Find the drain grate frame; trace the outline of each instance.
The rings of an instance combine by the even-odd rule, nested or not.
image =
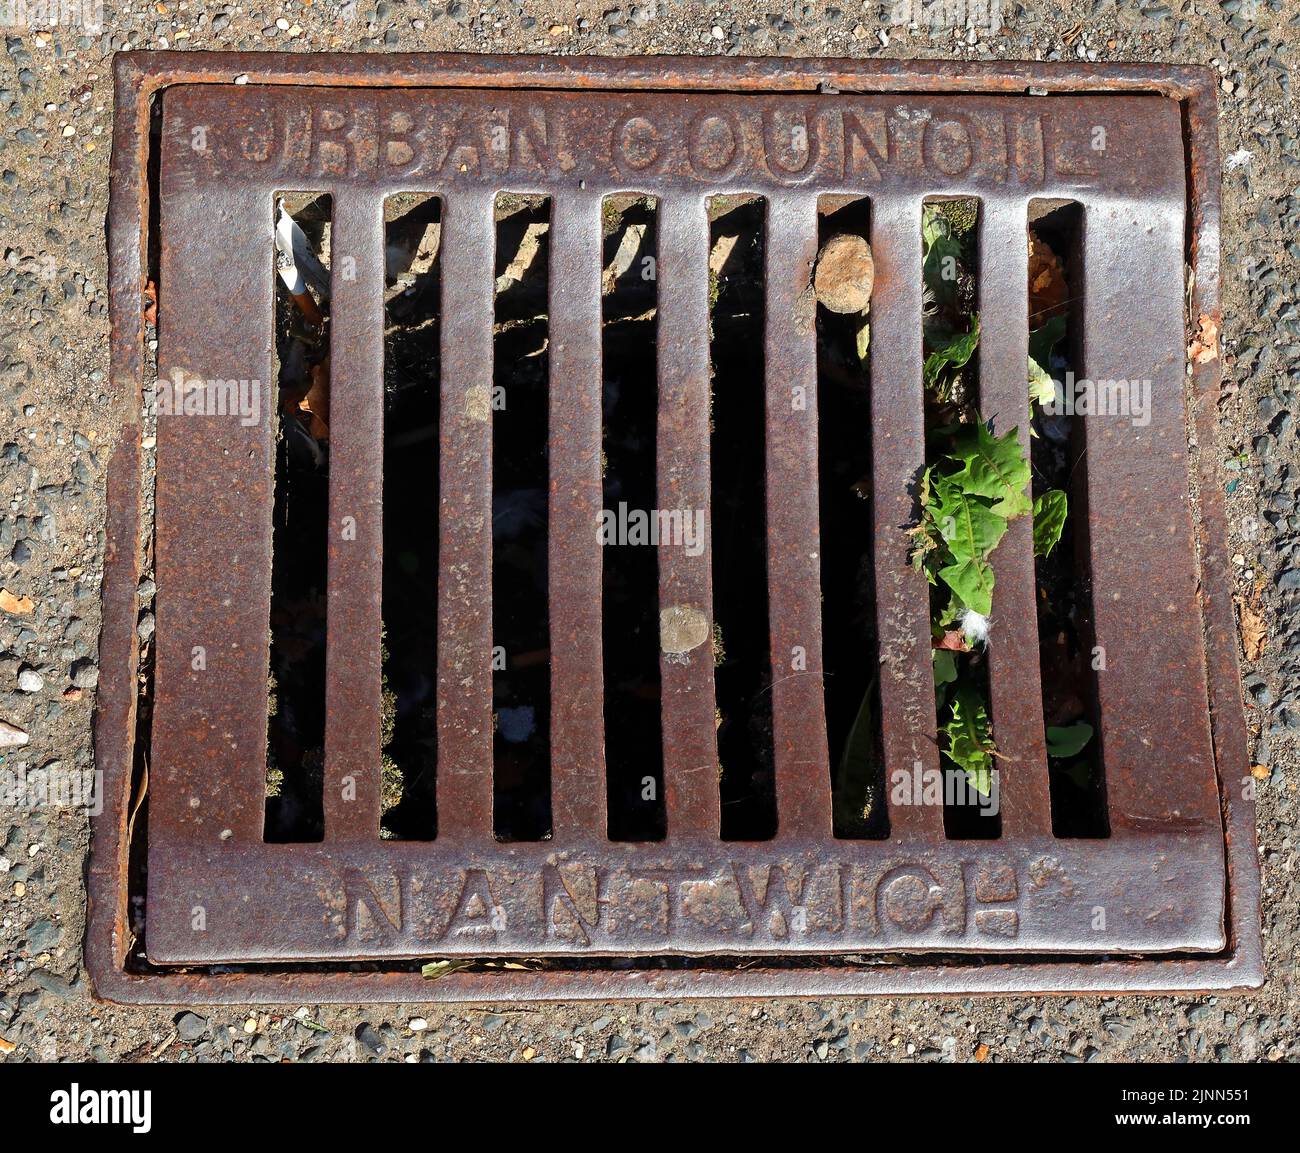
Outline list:
[[[297,57],[277,54],[124,53],[115,61],[116,109],[110,209],[111,369],[125,417],[109,466],[102,667],[115,673],[101,684],[95,726],[97,765],[104,771],[105,809],[94,821],[88,889],[87,964],[98,995],[116,1001],[179,1003],[281,1001],[456,1000],[663,996],[1225,989],[1256,987],[1262,977],[1253,805],[1240,791],[1248,766],[1224,540],[1223,504],[1213,454],[1196,454],[1193,464],[1199,495],[1195,528],[1203,581],[1200,599],[1214,758],[1225,836],[1226,948],[1159,959],[1091,960],[1028,947],[1007,956],[912,954],[861,966],[808,949],[801,956],[728,955],[714,944],[699,960],[665,968],[652,956],[632,968],[596,967],[579,956],[544,970],[457,971],[430,985],[409,962],[375,960],[360,971],[355,964],[223,965],[218,973],[197,962],[180,970],[141,963],[128,937],[130,827],[136,696],[135,591],[141,564],[142,470],[136,403],[145,377],[142,287],[149,259],[151,108],[164,89],[184,85],[299,85],[368,89],[426,88],[603,92],[832,93],[993,96],[1041,89],[1047,93],[1156,95],[1176,106],[1187,156],[1189,258],[1195,274],[1190,315],[1218,318],[1218,168],[1214,82],[1209,70],[1137,66],[919,65],[882,62],[682,59],[620,60],[418,55]],[[1198,444],[1211,444],[1219,363],[1193,364],[1189,404]]]

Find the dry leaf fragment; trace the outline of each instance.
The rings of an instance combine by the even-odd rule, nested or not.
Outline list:
[[[1196,335],[1188,346],[1188,357],[1195,364],[1205,364],[1218,358],[1219,352],[1218,342],[1219,326],[1216,320],[1207,314],[1202,313],[1199,318],[1199,327]]]
[[[1029,244],[1029,306],[1031,317],[1031,327],[1036,328],[1055,317],[1064,315],[1069,301],[1069,290],[1060,258],[1042,238],[1031,233]]]
[[[1239,597],[1238,603],[1242,644],[1244,654],[1247,660],[1256,661],[1261,657],[1266,647],[1267,635],[1266,625],[1262,614]]]
[[[16,595],[6,589],[0,589],[0,610],[13,615],[28,615],[33,611],[35,603],[30,597]]]
[[[327,356],[323,361],[313,366],[310,371],[310,387],[299,405],[300,412],[308,416],[309,433],[318,441],[329,440],[330,398],[330,360]]]
[[[474,963],[472,959],[445,959],[424,964],[421,968],[421,974],[423,978],[433,980],[467,967]]]
[[[1260,764],[1256,764],[1251,766],[1251,773],[1255,780],[1267,780],[1271,775],[1271,771],[1267,766]]]
[[[942,638],[933,641],[933,647],[937,649],[955,652],[970,652],[970,647],[961,628],[957,629],[946,631]]]

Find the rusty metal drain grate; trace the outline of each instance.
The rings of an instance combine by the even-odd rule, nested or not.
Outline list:
[[[141,430],[133,411],[112,461],[97,750],[110,801],[94,827],[87,956],[101,996],[140,1001],[350,1000],[1252,987],[1261,980],[1254,836],[1216,465],[1186,448],[1209,440],[1218,361],[1187,357],[1185,262],[1194,272],[1191,315],[1217,318],[1217,161],[1213,78],[1194,69],[662,60],[128,54],[119,56],[111,218],[113,377],[126,410],[145,386],[142,280],[150,274],[150,213],[157,213],[158,379],[255,380],[262,414],[272,412],[274,302],[268,248],[276,194],[303,189],[332,197],[330,531],[321,840],[270,844],[264,838],[275,421],[228,415],[158,416],[154,538],[157,622],[150,724],[136,733],[135,599],[143,508]],[[870,380],[881,744],[887,772],[937,768],[926,580],[907,565],[917,477],[923,464],[921,205],[928,196],[979,198],[982,401],[1001,429],[1027,425],[1027,213],[1031,200],[1071,200],[1083,211],[1083,349],[1090,371],[1152,380],[1149,422],[1099,423],[1087,443],[1086,511],[1095,639],[1107,657],[1097,690],[1109,836],[1054,836],[1036,654],[1033,562],[1027,533],[1012,534],[996,556],[1002,647],[991,646],[990,692],[1005,770],[998,838],[950,839],[941,806],[889,803],[886,836],[835,838],[821,677],[784,674],[793,650],[821,668],[816,348],[808,276],[818,248],[818,197],[865,197],[876,264]],[[675,510],[710,504],[708,196],[764,196],[765,483],[775,834],[766,840],[721,840],[711,627],[710,551],[660,550],[662,769],[666,834],[660,840],[612,842],[607,832],[601,625],[601,254],[603,197],[628,191],[658,198],[658,505]],[[550,197],[549,339],[550,837],[502,842],[493,833],[491,535],[494,195],[505,190]],[[384,200],[407,191],[440,197],[442,282],[438,481],[437,836],[427,841],[380,839]],[[529,967],[476,966],[424,983],[413,958],[528,959]],[[147,758],[147,833],[133,818]],[[144,840],[148,886],[134,891]]]

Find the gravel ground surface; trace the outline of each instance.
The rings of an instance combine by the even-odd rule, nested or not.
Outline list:
[[[1300,122],[1292,83],[1300,8],[1280,0],[1004,3],[1002,31],[897,27],[877,3],[721,3],[501,0],[497,3],[244,3],[165,0],[107,5],[102,33],[7,27],[0,73],[0,468],[0,586],[34,603],[29,613],[0,611],[0,720],[30,735],[26,748],[4,750],[7,764],[91,768],[90,724],[96,687],[104,472],[109,416],[104,225],[111,126],[111,56],[121,48],[440,50],[555,53],[655,53],[1199,62],[1220,73],[1224,175],[1224,391],[1217,449],[1225,464],[1239,597],[1267,632],[1260,655],[1243,666],[1257,777],[1269,983],[1245,997],[652,1003],[472,1009],[420,1007],[133,1010],[94,1003],[80,962],[87,823],[76,811],[45,808],[0,813],[0,1046],[8,1060],[524,1060],[1275,1061],[1300,1059],[1297,990],[1297,746],[1300,741],[1300,463],[1296,419],[1300,414]]]

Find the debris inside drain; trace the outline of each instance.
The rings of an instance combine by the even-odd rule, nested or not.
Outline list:
[[[659,217],[657,200],[625,194],[605,198],[602,210],[602,500],[604,509],[648,510],[656,507],[656,456]],[[605,548],[602,559],[602,631],[608,836],[615,841],[659,840],[665,835],[661,710],[659,578],[657,551],[650,546]]]
[[[549,326],[551,203],[549,197],[500,194],[495,201],[496,235],[495,298],[492,392],[489,414],[492,426],[492,542],[493,744],[493,828],[498,841],[544,840],[551,834],[550,767],[550,713],[551,701],[548,550],[549,546]]]
[[[381,836],[422,841],[436,836],[436,778],[437,742],[435,680],[431,657],[437,645],[438,532],[439,498],[440,345],[442,204],[436,196],[402,193],[385,200],[384,383],[383,486],[395,498],[384,502],[382,600]]]
[[[1035,578],[1043,704],[1054,832],[1059,836],[1106,837],[1108,830],[1097,715],[1096,676],[1105,665],[1094,636],[1090,585],[1084,578],[1088,548],[1086,528],[1086,424],[1066,404],[1066,389],[1081,375],[1082,211],[1075,202],[1036,202],[1031,206],[1029,268],[1030,387],[1034,410],[1032,450]]]
[[[875,269],[867,239],[870,233],[870,202],[865,198],[827,197],[819,202],[819,258],[813,281],[817,297],[817,366],[820,523],[826,527],[821,536],[822,662],[835,836],[848,839],[879,839],[887,835],[877,669],[879,664],[874,579],[870,438],[860,434],[872,424],[870,373],[870,298]],[[832,265],[836,274],[833,301],[824,281]],[[834,305],[860,305],[855,312]],[[838,250],[842,259],[827,260]]]
[[[994,602],[994,575],[990,559],[1013,518],[1029,513],[1027,461],[1022,460],[1015,428],[995,437],[979,410],[978,201],[948,200],[924,204],[922,219],[923,332],[926,444],[926,470],[920,482],[920,516],[912,562],[929,580],[936,717],[944,772],[956,784],[944,814],[948,836],[993,838],[1001,832],[994,808],[992,820],[969,800],[968,789],[987,799],[993,792],[996,749],[989,703],[987,650]]]
[[[315,841],[323,835],[322,783],[325,718],[326,542],[329,466],[329,276],[332,203],[329,196],[287,193],[275,203],[275,341],[278,426],[273,537],[265,834],[267,841]]]
[[[766,576],[766,480],[763,389],[754,385],[765,378],[764,311],[764,269],[768,243],[768,202],[756,196],[717,196],[709,200],[711,367],[709,540],[712,547],[713,621],[712,637],[719,789],[721,796],[721,835],[724,840],[766,840],[774,834],[776,821],[768,590]]]
[[[1081,658],[1088,626],[1065,493],[1079,450],[1057,396],[1067,371],[1072,298],[1059,248],[1069,247],[1071,206],[1043,214],[1029,232],[1033,502],[1025,494],[1030,468],[1015,446],[1015,429],[994,438],[978,411],[977,201],[927,202],[922,226],[928,461],[914,561],[931,580],[937,718],[945,764],[987,796],[998,755],[983,654],[994,624],[991,555],[1011,518],[1032,513],[1035,525],[1045,713],[1059,832],[1104,836],[1104,805]],[[437,197],[399,193],[386,201],[385,450],[385,522],[382,836],[429,840],[436,834],[436,714],[430,658],[437,631],[437,483],[440,205]],[[282,196],[276,204],[278,390],[280,405],[267,785],[270,840],[319,840],[325,630],[323,523],[328,501],[330,197]],[[504,195],[497,198],[494,556],[497,613],[494,657],[495,827],[499,840],[549,836],[545,434],[548,204],[544,198]],[[729,436],[714,441],[715,581],[732,591],[716,608],[717,719],[724,836],[759,839],[773,830],[771,728],[765,646],[765,589],[736,575],[763,569],[761,551],[737,565],[743,543],[763,541],[761,516],[751,524],[764,463],[742,447],[762,443],[762,412],[736,386],[763,373],[752,323],[760,315],[764,208],[762,199],[717,197],[709,203],[714,428],[720,407]],[[626,195],[604,202],[605,506],[653,506],[655,381],[655,201]],[[855,455],[839,431],[868,421],[869,306],[874,275],[865,202],[838,199],[822,207],[822,245],[814,271],[823,413],[823,514],[828,525],[870,515],[869,458]],[[610,834],[616,839],[653,839],[663,834],[655,607],[657,575],[652,553],[636,559],[610,549],[605,576],[606,700],[609,734]],[[834,533],[825,560],[827,694],[838,836],[884,836],[875,680],[859,655],[875,645],[870,548],[856,554]],[[996,821],[966,825],[962,835],[997,836]],[[848,662],[836,652],[838,636],[857,637]]]
[[[1073,554],[1055,549],[1068,521],[1069,495],[1055,482],[1068,483],[1070,474],[1059,446],[1061,427],[1053,423],[1058,406],[1049,370],[1061,368],[1050,358],[1066,327],[1068,293],[1060,261],[1040,226],[1031,228],[1028,240],[1030,343],[1028,378],[1031,444],[1058,447],[1035,448],[1038,467],[1030,499],[1031,461],[1021,450],[1018,427],[995,436],[979,410],[977,248],[979,208],[975,201],[950,200],[925,205],[923,223],[927,429],[927,470],[921,482],[921,518],[913,560],[931,584],[934,679],[941,750],[949,770],[958,770],[979,796],[991,797],[1002,758],[996,743],[997,718],[991,713],[986,653],[995,623],[995,574],[989,559],[1014,519],[1032,515],[1040,617],[1084,625],[1068,595],[1077,587]],[[1048,751],[1055,765],[1078,754],[1093,732],[1088,724],[1063,725],[1047,716]],[[997,820],[971,820],[979,806],[948,804],[944,818],[950,837],[992,837],[1000,832]]]
[[[874,282],[874,262],[868,240],[860,235],[846,232],[835,234],[821,245],[814,273],[813,285],[817,301],[833,312],[844,314],[865,314],[868,309]]]

